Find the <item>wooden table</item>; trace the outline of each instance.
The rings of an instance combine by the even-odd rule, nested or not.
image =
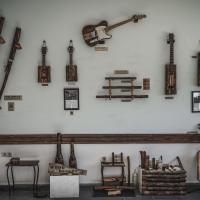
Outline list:
[[[11,194],[11,188],[9,176],[9,170],[10,168],[12,182],[12,186],[13,192],[15,188],[15,184],[13,171],[13,167],[33,167],[34,174],[33,181],[33,195],[34,197],[37,192],[38,188],[39,166],[39,160],[20,160],[16,162],[11,162],[11,161],[6,164],[7,170],[7,178],[9,189],[9,194]]]

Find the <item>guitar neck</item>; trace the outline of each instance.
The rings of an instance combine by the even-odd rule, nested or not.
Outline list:
[[[72,65],[73,65],[73,53],[69,53],[69,64]]]
[[[42,65],[43,67],[46,66],[46,54],[42,54]]]
[[[170,64],[173,65],[174,63],[174,44],[170,44]]]
[[[111,30],[120,26],[128,23],[132,21],[132,18],[125,20],[118,23],[112,25],[105,28],[105,31],[108,32]]]

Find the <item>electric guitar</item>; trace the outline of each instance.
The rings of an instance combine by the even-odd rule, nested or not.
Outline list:
[[[83,26],[82,33],[83,37],[85,41],[88,46],[92,47],[98,44],[103,44],[105,43],[105,39],[109,39],[113,36],[107,33],[115,28],[133,21],[135,23],[136,23],[141,19],[146,18],[146,15],[133,15],[132,17],[128,19],[112,25],[108,26],[108,22],[106,21],[101,21],[99,24],[95,25],[88,25],[84,27]]]

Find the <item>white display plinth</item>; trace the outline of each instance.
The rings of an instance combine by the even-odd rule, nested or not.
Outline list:
[[[50,198],[60,198],[75,197],[79,197],[79,177],[78,175],[75,175],[71,176],[50,176]]]

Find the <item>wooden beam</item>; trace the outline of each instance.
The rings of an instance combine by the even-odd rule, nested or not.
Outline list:
[[[184,134],[179,133],[175,134],[62,134],[62,143],[65,144],[73,143],[78,144],[172,144],[181,143],[179,144],[190,143],[200,143],[200,135],[198,134]],[[10,134],[0,134],[0,145],[16,144],[56,144],[57,140],[56,134],[14,134],[16,135]]]

